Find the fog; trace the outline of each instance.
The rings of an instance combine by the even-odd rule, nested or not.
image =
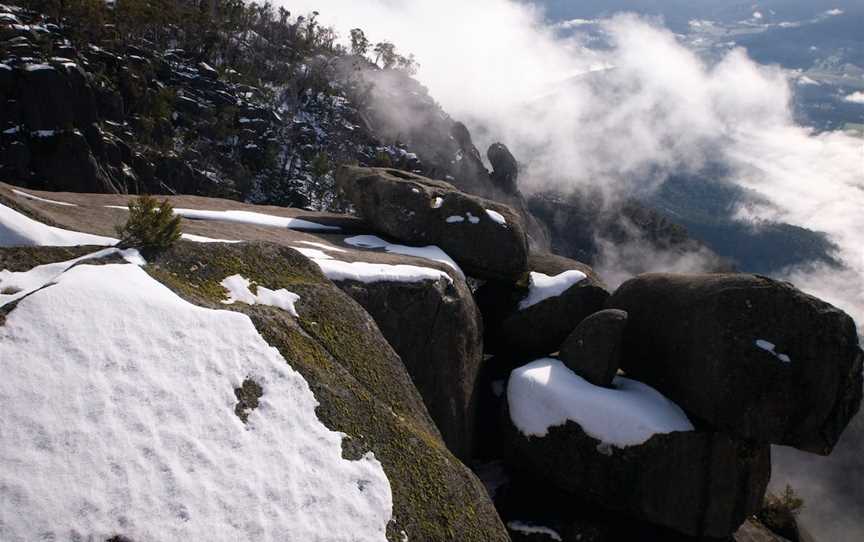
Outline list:
[[[504,0],[302,0],[283,3],[295,12],[317,9],[325,23],[334,25],[345,36],[350,28],[361,27],[373,41],[390,40],[402,51],[416,54],[420,67],[417,77],[450,115],[470,126],[481,149],[493,141],[504,141],[523,164],[522,191],[557,189],[565,192],[589,186],[613,198],[644,194],[658,187],[669,174],[696,174],[709,170],[726,172],[725,179],[763,195],[771,204],[748,205],[737,210],[737,217],[756,226],[763,220],[776,220],[827,233],[837,246],[845,270],[809,264],[786,270],[782,277],[848,311],[860,326],[864,323],[864,140],[840,132],[817,133],[794,123],[791,106],[795,74],[753,62],[744,49],[733,49],[711,66],[689,50],[658,20],[622,14],[594,23],[601,35],[579,32],[585,21],[569,24],[566,35],[546,22],[542,11],[530,4]],[[811,498],[809,518],[822,521],[823,540],[863,540],[864,531],[852,532],[850,526],[831,531],[832,513],[860,504],[861,494],[839,497],[841,505],[822,497],[832,489],[791,473],[791,478],[809,487],[801,492]],[[632,247],[610,247],[602,270],[616,284],[630,273],[625,264],[637,253],[647,267],[680,271],[701,267],[699,255],[676,261]]]

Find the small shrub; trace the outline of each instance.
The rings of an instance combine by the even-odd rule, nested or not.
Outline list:
[[[129,218],[125,224],[116,229],[121,239],[121,246],[133,246],[148,249],[166,249],[175,243],[181,236],[180,222],[181,218],[174,215],[173,208],[167,200],[158,203],[154,197],[143,195],[129,202]]]
[[[799,535],[796,518],[804,507],[804,501],[797,495],[792,487],[788,485],[780,496],[769,493],[766,495],[762,510],[756,515],[761,523],[771,531],[793,541],[799,540]]]

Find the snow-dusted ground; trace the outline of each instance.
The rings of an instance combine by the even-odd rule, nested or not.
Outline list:
[[[46,225],[36,221],[0,203],[0,246],[75,246],[86,245],[109,246],[119,243],[117,239],[66,230]]]
[[[627,378],[615,377],[612,389],[592,385],[577,375],[558,360],[548,358],[538,360],[513,371],[508,384],[507,395],[511,419],[515,426],[527,437],[542,437],[548,434],[549,428],[563,425],[570,421],[577,423],[585,433],[606,445],[621,448],[642,444],[655,435],[694,429],[685,413],[676,405],[650,386]]]
[[[383,541],[393,505],[389,483],[379,462],[370,453],[357,462],[341,458],[342,435],[328,430],[315,416],[317,402],[304,379],[258,333],[248,317],[236,312],[212,310],[190,305],[133,264],[94,266],[84,263],[52,279],[56,283],[21,300],[0,329],[0,404],[0,541],[13,542],[44,540],[104,540],[119,533],[139,542],[269,540],[324,541]],[[249,377],[264,389],[259,405],[244,424],[235,414],[235,390]]]
[[[375,249],[383,248],[386,252],[417,257],[445,264],[455,270],[460,277],[464,277],[464,274],[456,262],[445,252],[437,246],[433,245],[422,247],[415,247],[388,243],[388,242],[376,236],[370,235],[361,235],[344,239],[345,243],[352,246]]]
[[[301,299],[298,295],[283,289],[273,291],[257,284],[253,293],[250,287],[252,283],[240,275],[233,275],[223,280],[220,284],[229,292],[229,299],[222,303],[231,304],[239,301],[251,305],[260,304],[280,308],[290,313],[295,317],[299,317],[294,304]]]
[[[555,276],[550,276],[536,272],[530,272],[530,287],[528,296],[521,301],[519,305],[520,310],[526,309],[550,298],[559,296],[571,287],[579,283],[587,278],[586,274],[576,270],[570,270]]]
[[[283,217],[254,212],[237,210],[217,211],[175,208],[174,213],[187,219],[220,221],[292,229],[316,231],[339,231],[340,227],[323,225],[303,219]]]

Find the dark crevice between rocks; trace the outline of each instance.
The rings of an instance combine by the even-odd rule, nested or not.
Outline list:
[[[263,388],[255,381],[247,377],[243,382],[240,388],[236,388],[234,392],[239,402],[235,407],[234,411],[244,424],[248,422],[249,414],[259,406],[259,400],[263,395]]]

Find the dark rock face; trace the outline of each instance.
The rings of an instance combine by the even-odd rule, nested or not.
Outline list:
[[[68,127],[73,125],[80,126],[93,123],[96,119],[96,102],[86,77],[79,67],[71,65],[62,69],[54,66],[40,64],[36,65],[26,65],[20,72],[20,84],[22,89],[26,89],[27,99],[23,101],[24,123],[31,130],[49,130]]]
[[[529,255],[528,268],[531,273],[540,273],[553,278],[566,272],[579,271],[587,277],[558,295],[550,297],[536,304],[520,309],[520,304],[529,296],[531,280],[530,273],[523,274],[516,283],[499,281],[489,281],[478,289],[475,295],[484,318],[485,328],[485,343],[487,353],[504,355],[528,361],[557,351],[565,339],[584,318],[601,309],[609,294],[600,280],[590,267],[575,261],[550,254],[534,252]]]
[[[487,156],[493,168],[491,176],[496,185],[506,192],[515,194],[517,190],[518,164],[515,158],[506,146],[500,143],[495,143],[488,148]]]
[[[526,270],[528,249],[526,235],[521,218],[509,207],[460,192],[451,185],[401,171],[377,168],[365,168],[344,166],[337,173],[337,183],[356,207],[359,213],[378,232],[413,245],[437,245],[459,263],[468,275],[483,278],[511,280]]]
[[[762,442],[782,444],[825,455],[830,453],[847,424],[860,407],[862,392],[862,356],[854,323],[847,314],[782,282],[755,275],[686,275],[648,274],[628,281],[609,299],[607,306],[629,312],[623,368],[630,376],[655,387],[688,412],[726,432]]]
[[[475,414],[475,384],[483,357],[481,318],[470,291],[462,279],[454,278],[453,283],[445,280],[416,282],[385,282],[363,283],[352,281],[336,282],[338,286],[360,304],[373,317],[384,336],[401,358],[419,391],[448,448],[458,457],[466,461],[471,457]]]
[[[37,135],[31,138],[30,148],[32,154],[31,165],[40,181],[40,188],[64,188],[71,191],[106,193],[118,193],[122,192],[113,183],[96,161],[84,136],[77,130],[57,132],[49,132],[45,135]]]
[[[604,453],[598,450],[599,441],[585,434],[577,424],[569,422],[563,426],[550,428],[548,436],[527,438],[511,425],[510,433],[514,454],[522,465],[551,485],[611,510],[618,510],[646,521],[666,526],[692,536],[724,537],[734,533],[747,518],[759,509],[770,475],[770,446],[741,441],[719,433],[683,432],[655,435],[642,445],[612,449]]]
[[[583,320],[561,346],[559,356],[565,365],[587,381],[597,386],[610,387],[621,363],[624,333],[627,323],[627,312],[614,309],[608,309],[592,314]]]

